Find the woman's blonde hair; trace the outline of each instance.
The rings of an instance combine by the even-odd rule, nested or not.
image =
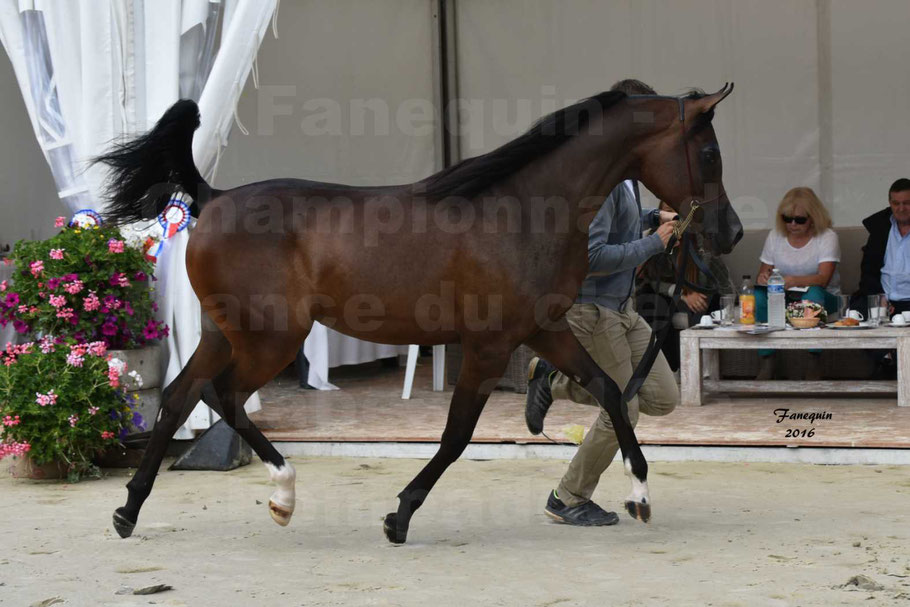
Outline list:
[[[814,191],[808,187],[795,187],[788,191],[784,196],[777,209],[776,220],[776,228],[779,233],[787,235],[786,226],[782,218],[783,214],[794,216],[796,209],[801,209],[811,220],[811,229],[813,237],[832,227],[832,221],[829,213]]]

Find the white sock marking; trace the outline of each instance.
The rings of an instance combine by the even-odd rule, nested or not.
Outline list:
[[[296,472],[293,466],[287,462],[281,467],[277,467],[270,463],[265,463],[271,481],[278,486],[270,498],[275,504],[292,512],[294,510],[296,501],[295,492]]]
[[[624,459],[625,474],[631,479],[631,491],[626,500],[643,504],[649,504],[650,502],[649,492],[647,484],[647,480],[643,482],[636,478],[632,472],[630,463],[628,459]]]

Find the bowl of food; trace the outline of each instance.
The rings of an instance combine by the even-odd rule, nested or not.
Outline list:
[[[791,303],[787,306],[786,315],[787,319],[792,326],[798,329],[807,329],[817,327],[827,316],[825,309],[823,306],[815,302],[807,300]]]

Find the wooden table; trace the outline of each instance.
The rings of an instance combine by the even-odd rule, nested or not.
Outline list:
[[[702,406],[704,392],[747,392],[755,394],[766,392],[807,393],[897,393],[898,406],[910,408],[910,328],[881,327],[872,329],[840,330],[827,328],[803,330],[790,329],[761,335],[750,335],[746,333],[752,326],[733,325],[711,329],[687,329],[680,333],[681,361],[681,403],[686,406]],[[819,381],[745,380],[720,380],[718,349],[789,349],[806,350],[811,349],[896,349],[898,358],[898,381],[846,380]]]

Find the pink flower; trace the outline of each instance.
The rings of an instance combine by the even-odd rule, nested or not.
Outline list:
[[[58,249],[50,249],[49,255],[51,259],[60,260],[64,258],[63,252],[65,251],[62,247]]]
[[[72,414],[68,419],[69,423],[71,427],[75,427],[79,420],[79,418],[77,414]]]
[[[18,313],[20,314],[24,314],[28,312],[28,306],[24,305],[19,305],[17,309]]]
[[[113,274],[109,280],[109,284],[112,286],[129,287],[130,283],[128,279],[125,274],[121,272],[118,272]]]
[[[0,460],[8,456],[22,456],[30,450],[30,444],[26,442],[12,442],[8,443],[0,443]]]
[[[43,261],[39,261],[31,262],[30,266],[30,271],[32,275],[36,277],[40,274],[43,273],[44,267]]]
[[[40,339],[39,344],[41,351],[46,354],[55,351],[55,348],[53,338],[50,336],[45,336]]]
[[[113,368],[109,368],[108,374],[108,378],[110,387],[115,388],[120,387],[120,375],[115,368],[111,367]]]
[[[58,397],[54,392],[53,388],[46,394],[36,393],[36,403],[40,406],[45,406],[52,405],[56,404]]]
[[[120,240],[110,239],[108,243],[109,252],[114,253],[124,253],[124,242]]]
[[[3,418],[2,423],[5,426],[10,427],[15,426],[20,424],[20,416],[16,415],[14,418],[8,415]]]
[[[67,357],[66,362],[70,365],[76,367],[83,367],[84,357],[74,352],[70,352]]]
[[[79,293],[84,287],[84,283],[80,280],[76,280],[76,281],[69,283],[64,286],[64,290],[68,293],[73,294]]]
[[[51,295],[49,299],[49,303],[55,308],[59,308],[65,306],[66,302],[65,296],[61,295]]]
[[[96,341],[88,344],[88,353],[94,356],[98,357],[102,357],[106,355],[107,349],[107,344],[102,341]]]
[[[7,280],[3,280],[0,284],[0,292],[3,292],[7,290],[8,286],[8,282]]]
[[[54,227],[61,228],[59,227],[64,227],[65,223],[65,218],[62,216],[58,216],[55,220]]]
[[[70,319],[74,316],[74,312],[72,308],[65,307],[58,310],[56,316],[57,318]]]
[[[93,416],[99,411],[99,407],[95,406],[90,406],[88,409],[89,414]]]
[[[39,311],[38,307],[34,306],[32,306],[29,308],[29,312],[35,314],[33,313],[38,313]]]
[[[101,306],[100,300],[94,291],[90,291],[89,296],[84,298],[83,302],[83,306],[86,311],[93,311],[99,309]]]
[[[108,431],[102,431],[101,435],[103,439],[107,440],[108,439],[114,438],[116,436],[114,432]]]
[[[142,331],[143,335],[146,340],[150,340],[157,339],[159,336],[156,320],[150,319],[147,324]]]

